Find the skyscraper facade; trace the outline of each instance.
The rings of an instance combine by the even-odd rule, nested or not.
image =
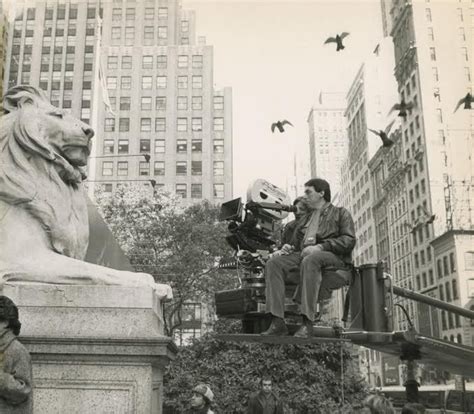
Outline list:
[[[230,88],[215,89],[213,78],[213,48],[201,37],[196,37],[195,14],[191,11],[182,10],[179,0],[142,1],[138,2],[130,0],[107,2],[79,0],[48,2],[26,0],[17,4],[17,13],[8,45],[7,68],[8,74],[6,85],[11,86],[22,83],[39,86],[46,91],[52,103],[68,110],[93,126],[96,132],[89,168],[89,188],[111,191],[118,185],[129,182],[140,182],[151,187],[163,188],[182,197],[185,205],[205,199],[217,203],[232,196],[232,93]]]

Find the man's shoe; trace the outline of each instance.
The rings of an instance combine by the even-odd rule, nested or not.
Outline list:
[[[283,319],[275,317],[273,317],[269,328],[265,331],[261,332],[261,335],[270,336],[284,336],[288,334],[288,330],[285,323]]]
[[[311,338],[313,333],[313,327],[311,323],[312,322],[305,322],[295,333],[293,336],[297,338]]]

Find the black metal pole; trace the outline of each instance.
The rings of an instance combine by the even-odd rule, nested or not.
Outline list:
[[[462,316],[470,319],[474,320],[474,311],[453,305],[437,299],[396,286],[393,286],[393,292],[398,296],[400,296],[430,305]]]

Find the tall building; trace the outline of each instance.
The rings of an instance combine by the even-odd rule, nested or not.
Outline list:
[[[355,224],[357,241],[354,253],[355,265],[377,262],[377,246],[375,236],[375,224],[372,212],[373,193],[368,162],[375,154],[382,143],[380,138],[367,129],[384,130],[389,123],[388,114],[391,108],[396,101],[396,85],[392,75],[393,65],[393,50],[390,39],[383,39],[377,46],[374,52],[361,66],[354,79],[346,97],[347,101],[347,108],[345,114],[347,119],[348,141],[348,162],[344,164],[347,171],[341,174],[346,174],[350,179],[349,187],[351,192],[350,205],[343,205],[351,211]]]
[[[400,99],[413,103],[414,107],[402,121],[402,161],[406,167],[404,181],[408,196],[406,208],[409,214],[408,224],[411,229],[411,244],[410,253],[413,264],[415,289],[425,294],[440,298],[445,284],[441,282],[439,273],[435,276],[435,266],[432,241],[450,230],[472,230],[474,221],[473,198],[473,185],[474,167],[472,155],[474,133],[472,129],[472,112],[461,108],[454,112],[457,102],[472,89],[472,3],[467,1],[451,2],[425,2],[392,0],[390,12],[391,18],[390,22],[395,54],[395,73]],[[423,334],[438,335],[443,323],[432,319],[433,312],[425,305],[417,304],[417,316],[419,329]]]
[[[0,96],[3,96],[5,76],[6,63],[6,59],[7,53],[6,51],[8,40],[10,13],[13,7],[9,2],[2,0],[0,3],[0,61]]]
[[[345,107],[344,95],[340,93],[321,91],[319,95],[318,102],[311,108],[307,119],[309,131],[309,145],[311,176],[326,179],[330,182],[332,194],[336,195],[340,190],[339,186],[340,176],[340,167],[347,153],[347,137],[345,129],[345,124],[344,113]]]
[[[101,186],[105,191],[111,191],[118,185],[129,182],[142,182],[146,185],[165,189],[182,196],[185,204],[205,199],[215,203],[232,197],[232,93],[230,88],[215,89],[213,78],[213,46],[206,45],[205,38],[196,38],[195,12],[183,10],[179,0],[105,2],[80,0],[51,2],[23,0],[18,6],[12,36],[9,40],[7,65],[9,86],[24,83],[39,86],[47,91],[53,104],[65,108],[92,125],[96,131],[93,149],[90,159],[88,184],[91,189]],[[37,45],[41,38],[42,47],[33,47],[33,34]],[[108,98],[110,108],[103,104]]]

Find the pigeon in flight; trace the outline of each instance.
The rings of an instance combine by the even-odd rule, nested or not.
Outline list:
[[[406,117],[407,115],[407,110],[411,110],[414,106],[412,102],[410,102],[406,103],[403,99],[401,102],[402,103],[396,103],[391,109],[389,113],[389,114],[396,110],[398,110],[399,111],[398,116],[402,117]]]
[[[337,37],[331,37],[327,38],[324,44],[332,43],[336,43],[337,45],[336,51],[339,51],[344,49],[345,48],[342,42],[343,39],[349,35],[349,33],[347,32],[343,32],[339,35],[338,33],[336,36]]]
[[[279,132],[282,133],[284,132],[284,125],[288,124],[291,126],[293,126],[293,124],[287,120],[282,120],[284,121],[278,121],[276,122],[271,125],[271,130],[273,134],[276,127],[277,129],[278,127]]]
[[[472,103],[474,102],[474,98],[470,92],[468,93],[467,93],[465,97],[459,100],[455,109],[454,112],[456,112],[463,103],[464,105],[464,109],[472,109],[471,104]]]
[[[392,121],[386,128],[385,130],[378,130],[370,129],[369,127],[369,130],[381,138],[383,144],[382,145],[387,148],[391,147],[394,143],[391,139],[388,138],[388,134],[391,128],[395,121]]]

